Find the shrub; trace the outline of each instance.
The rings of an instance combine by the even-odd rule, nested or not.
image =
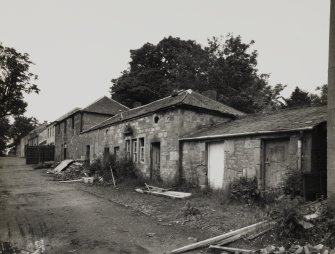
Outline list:
[[[291,169],[290,169],[285,178],[283,182],[283,190],[285,194],[290,195],[294,197],[297,196],[302,196],[303,194],[303,181],[302,174],[299,170]]]
[[[251,204],[259,201],[260,199],[260,193],[258,189],[257,181],[257,177],[251,178],[246,177],[242,177],[238,179],[237,179],[230,183],[229,190],[230,195],[230,199],[236,201],[242,201],[248,203],[246,204]]]
[[[282,237],[289,238],[294,238],[299,239],[305,234],[305,230],[301,223],[303,219],[301,212],[301,205],[304,201],[300,198],[296,198],[292,199],[287,197],[276,203],[271,207],[269,214],[271,218],[277,221],[277,234],[281,239]]]
[[[104,158],[99,157],[96,159],[90,164],[89,168],[92,174],[96,173],[103,177],[104,181],[111,181],[112,179],[111,168],[113,171],[114,179],[133,178],[137,177],[137,173],[138,171],[136,166],[131,159],[125,157],[121,157],[117,158],[114,154],[110,154],[110,155],[103,157]]]

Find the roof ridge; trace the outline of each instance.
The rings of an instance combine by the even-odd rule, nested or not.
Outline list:
[[[120,105],[121,106],[125,107],[125,108],[129,109],[130,108],[117,101],[112,98],[107,97],[109,96],[103,96],[105,97],[112,101],[113,102],[114,102]]]
[[[82,109],[83,110],[84,110],[89,107],[93,105],[105,97],[107,96],[103,96],[101,97],[100,97],[93,102],[91,103],[87,106]]]

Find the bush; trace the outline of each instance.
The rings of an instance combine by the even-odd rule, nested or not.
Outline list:
[[[99,157],[92,162],[89,167],[90,172],[93,174],[97,173],[99,175],[103,177],[104,181],[111,181],[112,179],[111,168],[113,171],[114,178],[120,180],[126,178],[136,178],[138,170],[134,162],[130,159],[125,157],[121,157],[117,158],[114,154],[111,154],[106,157],[106,156],[103,158]]]
[[[241,177],[241,178],[234,180],[231,184],[230,182],[229,191],[230,199],[236,201],[242,201],[248,203],[246,204],[251,204],[260,201],[260,193],[258,189],[257,181],[257,177],[251,178],[245,177]]]
[[[283,183],[283,190],[285,194],[293,196],[293,197],[298,196],[302,196],[303,194],[303,179],[302,174],[299,170],[291,169],[290,169],[288,173],[287,173]]]

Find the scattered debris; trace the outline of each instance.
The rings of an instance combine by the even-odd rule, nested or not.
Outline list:
[[[147,186],[145,187],[135,189],[135,191],[140,193],[156,195],[161,196],[165,196],[174,199],[182,199],[190,197],[193,194],[183,192],[171,191],[170,189],[166,189],[153,186],[152,186],[145,184]]]
[[[198,208],[194,207],[188,202],[187,201],[186,206],[184,209],[183,214],[185,217],[190,216],[195,216],[200,214],[200,210]]]
[[[241,236],[259,229],[260,228],[262,228],[266,226],[271,226],[271,222],[265,221],[263,221],[235,230],[227,233],[211,238],[188,245],[171,251],[171,254],[181,253],[198,248],[207,246],[213,244],[214,244],[237,235]]]
[[[73,161],[72,163],[68,165],[66,169],[62,171],[55,174],[55,179],[59,181],[65,181],[76,180],[83,179],[81,178],[87,176],[87,171],[84,167],[83,163],[78,161]]]
[[[84,177],[82,178],[84,183],[88,184],[89,183],[93,183],[94,179],[94,177]]]
[[[293,245],[290,247],[286,249],[283,246],[277,247],[273,245],[270,245],[265,248],[259,250],[258,252],[261,254],[279,254],[283,253],[306,254],[317,253],[324,254],[331,253],[335,253],[335,250],[327,247],[322,244],[320,244],[313,246],[309,244],[307,244],[303,246],[297,245]]]
[[[245,253],[249,254],[251,253],[255,253],[255,251],[254,250],[250,250],[235,248],[229,247],[225,247],[217,245],[210,245],[209,248],[212,249],[222,250],[227,252],[238,253]]]
[[[79,182],[83,182],[83,179],[76,179],[72,180],[58,181],[61,183],[66,183]]]
[[[74,160],[67,159],[69,160],[63,160],[55,169],[54,167],[54,171],[53,169],[54,173],[58,173],[66,169],[70,164],[74,163]]]
[[[146,233],[146,236],[151,237],[153,237],[157,234],[155,233]]]

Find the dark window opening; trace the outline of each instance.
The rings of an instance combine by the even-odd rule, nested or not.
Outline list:
[[[154,117],[154,122],[157,123],[158,123],[159,119],[159,117],[157,116]]]
[[[144,138],[140,138],[139,141],[139,154],[140,162],[144,163],[144,151],[145,153],[144,146]]]

